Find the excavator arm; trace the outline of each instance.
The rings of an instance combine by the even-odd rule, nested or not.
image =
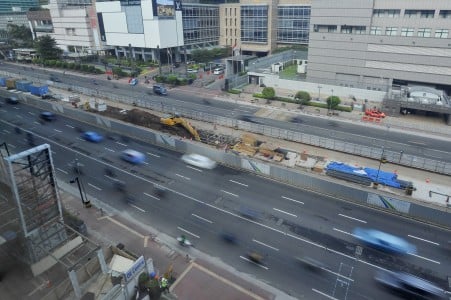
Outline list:
[[[200,141],[200,137],[198,133],[189,123],[189,122],[182,118],[177,116],[173,116],[175,117],[163,118],[161,118],[160,121],[163,124],[170,126],[180,125],[187,129],[189,133],[193,136],[196,141]]]

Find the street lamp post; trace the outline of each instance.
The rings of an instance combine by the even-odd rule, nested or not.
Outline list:
[[[322,86],[318,85],[318,100],[320,100],[321,96],[320,98],[320,93]]]
[[[160,77],[162,75],[161,64],[160,50],[160,46],[158,44],[157,47],[157,51],[158,61],[159,69],[159,73]]]
[[[385,154],[386,142],[388,135],[390,127],[391,126],[387,126],[386,134],[385,135],[384,142],[382,146],[382,150],[381,155],[379,161],[378,169],[376,175],[375,182],[373,182],[373,188],[376,189],[378,188],[378,183],[379,175],[382,163],[384,163],[387,161],[384,155]]]

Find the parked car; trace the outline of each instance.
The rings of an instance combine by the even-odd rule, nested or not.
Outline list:
[[[55,114],[51,112],[47,111],[43,112],[41,112],[40,115],[40,119],[45,120],[43,121],[48,121],[50,122],[55,120],[56,118]]]
[[[365,111],[365,115],[372,117],[379,118],[385,118],[386,114],[382,112],[374,109],[368,109]]]
[[[97,143],[102,141],[103,140],[103,136],[96,132],[92,131],[87,131],[82,134],[82,138],[87,141]]]
[[[197,167],[208,169],[212,169],[216,166],[216,162],[212,160],[207,157],[197,154],[184,154],[181,159],[186,163]]]
[[[133,164],[140,164],[144,163],[145,159],[145,155],[142,153],[131,149],[127,149],[122,152],[120,158],[123,160]]]
[[[160,85],[154,85],[153,87],[153,91],[155,94],[162,95],[167,95],[167,90],[164,86]]]
[[[416,247],[403,239],[396,236],[378,230],[370,229],[356,228],[353,232],[354,237],[361,241],[365,244],[371,247],[384,251],[391,253],[400,254],[416,253]]]
[[[219,75],[224,73],[224,69],[222,68],[215,68],[213,72],[214,75]]]
[[[187,71],[187,73],[191,73],[196,74],[198,73],[198,69],[196,69],[188,68]]]
[[[380,284],[396,293],[400,294],[403,298],[408,299],[445,299],[445,294],[444,290],[430,282],[423,279],[404,272],[378,271],[374,279]]]
[[[19,101],[17,97],[13,96],[9,97],[6,98],[6,103],[14,105],[19,104]]]

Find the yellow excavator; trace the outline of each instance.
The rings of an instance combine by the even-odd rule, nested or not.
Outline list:
[[[160,121],[162,124],[170,126],[180,125],[182,126],[189,131],[189,133],[193,136],[196,141],[200,141],[200,137],[196,130],[189,124],[189,122],[177,115],[176,115],[169,117],[165,118],[161,118]]]

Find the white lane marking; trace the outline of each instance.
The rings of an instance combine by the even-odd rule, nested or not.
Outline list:
[[[63,173],[68,174],[68,172],[59,168],[56,168],[57,170]]]
[[[148,196],[149,197],[159,201],[160,199],[157,197],[152,195],[145,192],[144,191],[144,195]]]
[[[17,118],[23,119],[23,117],[19,115],[16,115],[16,119]]]
[[[13,107],[14,109],[19,110],[21,108],[17,107]]]
[[[116,181],[120,181],[118,180],[117,179],[112,177],[105,174],[104,175],[104,176],[111,180]]]
[[[223,190],[220,190],[223,192],[227,194],[231,195],[235,197],[239,197],[239,196],[233,193]]]
[[[129,205],[144,213],[147,212],[145,210],[135,205],[131,204]]]
[[[203,170],[198,169],[194,167],[187,165],[186,166],[186,167],[194,170],[199,172],[203,172]]]
[[[190,178],[179,174],[177,173],[175,173],[175,175],[182,178],[186,180],[190,180]]]
[[[104,149],[111,152],[116,152],[114,150],[106,147],[104,147]]]
[[[40,123],[36,121],[35,121],[32,123],[39,125],[40,125]]]
[[[242,186],[248,187],[248,185],[237,181],[232,180],[228,180],[231,182]]]
[[[5,129],[3,129],[3,133],[4,132],[8,134],[11,132]]]
[[[346,218],[357,221],[363,223],[365,223],[366,225],[367,222],[363,220],[362,220],[352,217],[342,214],[338,214],[338,215],[343,217]]]
[[[429,243],[439,246],[441,244],[434,242],[421,238],[411,235],[409,235],[407,236],[418,240],[419,240]]]
[[[116,143],[122,146],[127,147],[127,145],[116,141]]]
[[[145,161],[141,162],[146,165],[149,165],[149,163]]]
[[[264,269],[269,270],[269,268],[261,264],[259,264],[245,257],[241,256],[240,257],[240,258],[258,266]]]
[[[85,141],[85,140],[79,137],[76,138],[81,141]]]
[[[68,124],[65,124],[65,126],[70,128],[73,129],[74,129],[74,127]]]
[[[423,259],[427,261],[428,261],[438,264],[442,264],[438,261],[436,261],[422,256],[412,253],[407,253],[410,255],[414,256],[418,258]]]
[[[0,109],[0,111],[5,112],[6,114],[7,111],[3,109]]]
[[[12,144],[7,143],[9,144],[7,144],[9,147],[16,148],[16,146]]]
[[[209,223],[211,224],[214,222],[212,221],[211,221],[205,218],[199,216],[195,214],[193,214],[191,215],[199,219]]]
[[[297,218],[297,215],[292,214],[282,210],[275,208],[273,208],[273,210],[286,214],[294,217]]]
[[[304,202],[299,201],[288,197],[282,196],[281,197],[287,200],[295,202],[300,204],[304,204]]]
[[[276,251],[279,251],[279,249],[275,247],[269,245],[257,240],[253,239],[252,240],[252,241],[259,244],[267,247]]]
[[[153,156],[159,158],[160,158],[160,156],[149,152],[147,152],[148,155]]]
[[[329,298],[327,299],[339,300],[339,299],[329,295],[314,288],[312,288],[312,292],[313,291],[323,296]]]
[[[59,133],[62,133],[62,131],[57,129],[55,129],[53,130]]]
[[[349,281],[354,282],[354,280],[352,278],[344,276],[344,275],[334,272],[333,271],[328,269],[324,267],[319,268],[330,273],[338,277],[340,277]]]
[[[29,112],[27,113],[33,116],[36,115],[32,112]]]
[[[90,183],[88,183],[88,185],[100,191],[102,190],[102,189]]]
[[[412,141],[407,141],[407,143],[409,143],[421,145],[426,146],[426,143],[422,142]]]
[[[355,236],[353,234],[336,228],[333,228],[333,230],[340,232],[344,234],[350,235],[351,236]]]
[[[199,238],[201,237],[185,229],[178,226],[177,228],[182,231],[193,236],[197,238]]]

